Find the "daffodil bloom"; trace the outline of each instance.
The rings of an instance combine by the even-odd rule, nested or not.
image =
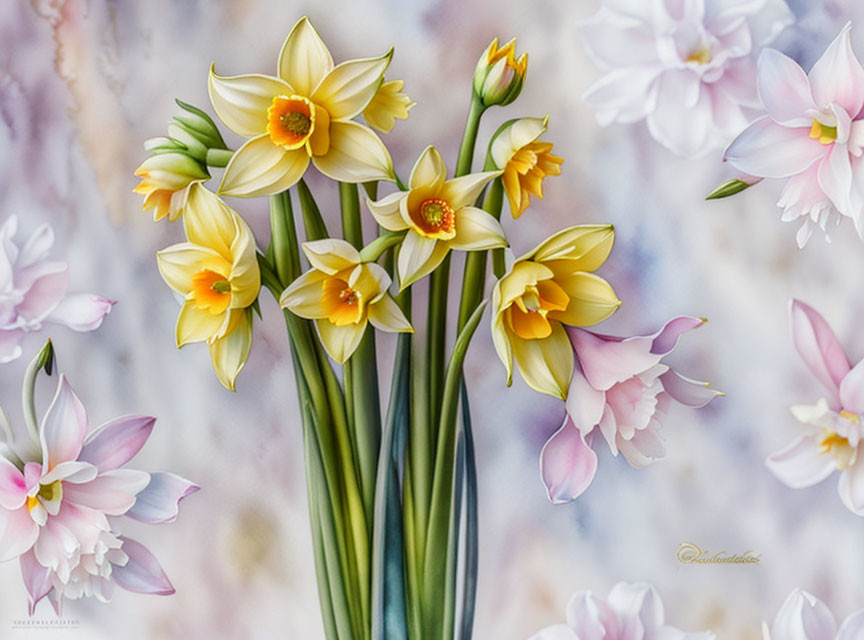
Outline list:
[[[280,305],[301,317],[316,320],[321,339],[329,355],[341,365],[347,361],[360,343],[368,323],[383,331],[394,332],[412,332],[411,325],[388,292],[391,280],[385,270],[375,263],[363,263],[359,252],[348,242],[334,238],[303,243],[303,248],[312,268],[294,281],[281,295]]]
[[[498,47],[498,39],[495,37],[481,56],[476,67],[473,82],[474,93],[482,102],[486,106],[498,105],[505,106],[515,100],[520,93],[526,73],[528,56],[527,52],[517,59],[515,53],[515,38],[502,47]]]
[[[574,367],[574,355],[564,325],[589,326],[608,318],[621,304],[611,286],[603,279],[592,273],[605,262],[613,246],[614,232],[611,225],[585,225],[567,228],[549,238],[532,251],[516,261],[511,270],[494,287],[493,298],[492,336],[497,353],[507,369],[508,386],[512,380],[514,357],[525,382],[537,391],[565,400]]]
[[[487,212],[472,206],[487,183],[501,173],[497,171],[471,174],[450,180],[446,180],[446,167],[438,151],[430,145],[421,155],[411,171],[408,191],[394,193],[376,202],[367,201],[370,211],[381,226],[392,231],[408,230],[399,250],[398,269],[402,289],[431,272],[440,264],[451,249],[469,251],[499,248],[508,245],[499,222]]]
[[[278,77],[256,74],[222,77],[210,72],[209,93],[216,114],[234,132],[250,139],[235,152],[224,173],[219,193],[233,196],[253,197],[278,193],[294,185],[304,174],[311,161],[322,173],[335,180],[352,183],[393,179],[392,161],[384,144],[370,128],[351,120],[363,112],[376,95],[391,58],[392,51],[376,58],[350,60],[334,66],[330,51],[305,16],[295,25],[283,45],[278,65]]]
[[[192,185],[184,214],[184,225],[188,241],[175,245],[157,253],[159,270],[167,284],[185,298],[176,324],[176,336],[178,347],[194,342],[206,341],[209,345],[213,366],[222,384],[233,391],[236,378],[248,357],[252,336],[250,305],[256,300],[260,289],[260,274],[253,234],[243,219],[203,186]]]
[[[363,117],[370,126],[385,133],[389,133],[395,125],[395,119],[407,119],[411,108],[416,104],[403,92],[404,81],[396,80],[394,81],[382,82],[375,95],[363,111]]]
[[[530,198],[532,194],[542,199],[542,182],[545,177],[551,175],[560,175],[560,169],[563,159],[551,154],[553,144],[537,140],[545,132],[549,116],[545,118],[521,118],[507,123],[497,134],[491,145],[491,157],[496,166],[503,171],[502,179],[504,190],[507,196],[513,217],[518,218],[530,204]]]
[[[136,169],[135,174],[142,179],[133,191],[144,196],[142,210],[154,210],[154,222],[165,218],[174,221],[180,216],[188,194],[188,188],[190,184],[210,179],[209,173],[198,161],[179,151],[177,152],[159,153],[150,157]]]

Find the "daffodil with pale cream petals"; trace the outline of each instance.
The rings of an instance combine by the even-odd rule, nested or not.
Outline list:
[[[166,218],[174,222],[181,215],[191,184],[207,180],[210,176],[204,167],[194,159],[180,152],[154,154],[137,168],[134,174],[142,179],[133,191],[144,196],[142,210],[154,210],[154,222]]]
[[[508,199],[513,218],[518,218],[529,207],[531,195],[543,199],[542,180],[548,176],[559,176],[563,159],[551,153],[554,144],[537,140],[547,129],[548,116],[544,118],[523,118],[510,121],[501,127],[491,145],[490,154],[495,166],[503,171],[502,178],[503,187]]]
[[[188,241],[170,247],[157,253],[159,269],[166,283],[185,299],[175,327],[178,347],[192,342],[208,342],[214,368],[222,384],[232,390],[237,376],[248,358],[252,336],[250,307],[257,298],[260,287],[260,276],[254,236],[243,219],[203,186],[196,184],[191,187],[184,213],[184,225]]]
[[[347,61],[335,66],[330,52],[308,19],[304,17],[295,25],[283,45],[278,64],[278,76],[253,74],[225,77],[210,73],[209,94],[217,115],[231,130],[250,139],[236,151],[225,170],[219,193],[232,196],[251,197],[275,194],[292,186],[300,180],[311,161],[320,172],[335,180],[352,183],[394,179],[391,156],[379,137],[369,128],[352,120],[367,108],[378,92],[392,55],[392,50],[379,57]]]
[[[363,116],[369,126],[385,133],[389,133],[395,125],[395,119],[407,119],[411,108],[416,104],[404,91],[404,81],[400,80],[382,82],[375,95],[363,111]]]
[[[574,355],[564,326],[590,326],[608,318],[621,304],[611,286],[593,272],[606,261],[614,241],[614,231],[611,225],[582,225],[568,228],[552,236],[532,251],[516,261],[510,271],[496,284],[493,295],[492,337],[497,353],[507,369],[508,385],[512,382],[514,358],[526,383],[537,391],[565,400],[574,367]]]
[[[359,252],[348,242],[335,238],[303,243],[303,250],[313,268],[296,279],[281,295],[280,305],[301,317],[316,320],[322,342],[330,356],[340,364],[344,364],[357,348],[369,323],[380,330],[390,332],[413,332],[411,325],[388,291],[392,280],[382,267],[374,263],[363,263]]]
[[[408,230],[399,251],[398,268],[401,287],[406,287],[433,271],[444,259],[451,249],[474,251],[506,247],[507,243],[502,226],[492,215],[472,205],[489,181],[500,175],[499,171],[484,172],[447,180],[445,163],[436,148],[430,145],[420,156],[411,172],[408,191],[395,193],[375,202],[367,201],[371,213],[382,227],[392,231]]]

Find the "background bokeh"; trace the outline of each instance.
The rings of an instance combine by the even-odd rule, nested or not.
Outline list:
[[[685,375],[708,380],[729,394],[700,411],[675,408],[666,422],[668,458],[641,472],[603,451],[595,483],[578,502],[561,507],[548,504],[538,473],[538,450],[564,417],[561,403],[532,393],[518,378],[509,390],[486,329],[479,332],[468,358],[480,470],[481,550],[477,639],[521,640],[562,618],[567,598],[578,588],[605,594],[618,580],[648,580],[660,588],[670,622],[687,630],[711,628],[725,639],[756,640],[792,587],[806,588],[823,599],[841,617],[864,606],[864,521],[841,506],[833,479],[809,490],[788,490],[764,469],[763,460],[797,433],[787,405],[814,402],[821,392],[791,346],[786,317],[789,298],[798,296],[824,313],[854,360],[864,354],[864,254],[850,223],[833,230],[831,245],[816,237],[800,252],[794,242],[795,226],[779,222],[778,184],[763,184],[732,200],[708,203],[703,195],[730,174],[717,153],[697,162],[682,161],[652,142],[642,125],[599,127],[579,96],[600,75],[582,51],[574,22],[596,10],[597,1],[509,0],[223,1],[13,0],[0,3],[0,218],[17,212],[25,233],[48,220],[58,234],[54,255],[69,259],[74,289],[97,292],[119,301],[101,329],[90,335],[54,330],[60,363],[96,423],[131,411],[156,415],[157,427],[134,467],[174,471],[198,482],[204,489],[184,503],[180,521],[164,527],[131,526],[128,532],[153,548],[178,591],[168,599],[118,592],[113,603],[71,602],[65,612],[78,629],[15,631],[12,623],[26,616],[26,598],[16,562],[0,566],[0,638],[245,639],[322,639],[307,518],[299,419],[284,327],[273,300],[264,295],[251,358],[233,395],[219,385],[202,344],[176,350],[172,332],[178,305],[157,272],[153,252],[180,239],[181,228],[166,222],[154,224],[132,192],[145,138],[163,134],[177,97],[209,109],[205,80],[212,60],[222,73],[272,72],[283,39],[297,18],[309,14],[338,60],[397,49],[388,77],[402,78],[417,107],[385,139],[403,176],[427,143],[454,161],[476,59],[492,37],[519,37],[518,50],[531,52],[523,96],[508,108],[489,111],[482,133],[486,137],[506,118],[550,113],[549,138],[565,161],[562,177],[545,182],[546,197],[508,229],[518,254],[561,226],[609,221],[617,227],[616,247],[602,272],[625,303],[603,330],[629,334],[653,331],[675,314],[706,316],[711,322],[686,337],[670,361]],[[798,22],[776,44],[808,69],[846,21],[864,18],[861,2],[791,0]],[[716,551],[762,553],[760,565],[683,566],[675,552],[685,540]],[[0,368],[0,402],[15,421],[25,359]],[[263,240],[267,231],[267,200],[233,202]],[[314,178],[310,181],[327,216],[336,212],[336,188]],[[864,30],[854,30],[853,42],[864,55]],[[381,356],[385,362],[394,344],[384,337]],[[36,336],[24,345],[28,355],[41,344]],[[46,602],[36,618],[52,619]]]

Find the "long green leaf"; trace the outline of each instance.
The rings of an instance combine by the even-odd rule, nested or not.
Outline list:
[[[465,493],[466,499],[465,554],[462,592],[463,602],[461,613],[461,621],[457,627],[457,640],[470,640],[472,636],[476,603],[479,551],[478,485],[473,431],[467,387],[463,378],[461,389],[462,422],[465,441]]]

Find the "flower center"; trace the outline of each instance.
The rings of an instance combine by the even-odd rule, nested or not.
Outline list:
[[[62,499],[62,481],[58,480],[48,485],[41,485],[39,491],[36,496],[28,496],[27,501],[27,505],[28,511],[32,512],[40,502],[47,503],[60,502]]]
[[[308,99],[298,95],[286,96],[274,96],[268,111],[268,120],[267,131],[274,144],[289,149],[296,149],[302,147],[314,132],[315,124],[315,110],[312,103]]]
[[[419,229],[427,236],[445,239],[452,239],[455,235],[455,213],[447,201],[440,198],[428,198],[421,203],[419,209],[419,216],[412,216]]]
[[[693,50],[683,61],[703,65],[710,63],[712,58],[710,47],[703,45]]]
[[[818,140],[821,144],[826,145],[834,143],[837,138],[837,126],[828,126],[814,119],[809,135],[810,139]]]
[[[514,301],[513,305],[508,310],[508,317],[511,328],[518,337],[527,340],[547,338],[552,332],[552,326],[550,322],[549,313],[566,310],[570,301],[570,297],[558,284],[551,280],[544,280],[532,285],[527,286],[522,295]]]
[[[221,274],[209,269],[203,269],[193,276],[191,292],[194,305],[199,309],[208,311],[214,315],[219,315],[227,309],[231,300],[231,285],[227,278]]]
[[[325,280],[322,287],[322,307],[329,321],[336,326],[344,326],[358,323],[363,317],[363,301],[361,293],[353,288],[344,280],[338,277],[332,277]]]
[[[826,430],[825,435],[820,444],[820,454],[830,454],[834,457],[839,470],[847,469],[855,463],[857,456],[857,447],[852,446],[848,438],[836,432],[830,430]],[[843,410],[840,415],[850,421],[857,423],[859,417]]]

